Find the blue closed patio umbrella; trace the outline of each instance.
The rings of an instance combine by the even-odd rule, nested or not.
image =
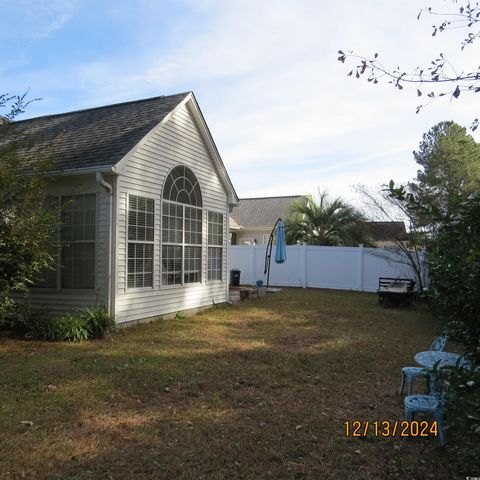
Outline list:
[[[265,265],[264,274],[267,274],[267,288],[268,290],[269,282],[270,268],[272,248],[275,229],[277,229],[277,236],[275,256],[275,262],[281,264],[286,261],[285,227],[280,217],[275,224],[270,235],[266,250],[265,261]]]
[[[285,233],[285,229],[284,225],[282,221],[280,221],[277,226],[277,237],[275,257],[275,262],[282,265],[286,260],[286,254]]]

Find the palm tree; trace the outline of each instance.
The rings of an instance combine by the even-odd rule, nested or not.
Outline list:
[[[312,245],[339,246],[356,246],[360,244],[371,245],[372,241],[365,229],[365,218],[361,212],[338,197],[330,201],[326,191],[319,192],[319,203],[317,204],[311,195],[294,203],[285,222],[286,238],[288,244],[305,243]]]

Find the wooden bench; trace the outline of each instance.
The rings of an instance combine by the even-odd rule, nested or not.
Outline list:
[[[403,278],[383,277],[379,277],[379,288],[378,286],[379,303],[386,307],[395,307],[409,305],[415,294],[414,288],[416,283],[413,279]]]

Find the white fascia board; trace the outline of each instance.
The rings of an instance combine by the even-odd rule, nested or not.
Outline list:
[[[217,148],[198,104],[192,92],[189,96],[189,101],[188,106],[195,120],[213,162],[217,169],[220,178],[225,188],[230,211],[232,210],[233,206],[238,205],[239,201],[238,197]]]
[[[71,169],[52,171],[45,173],[46,176],[63,176],[84,175],[102,173],[116,175],[120,174],[117,171],[115,166],[109,165],[104,166],[84,167]]]
[[[140,147],[145,144],[162,125],[166,124],[169,120],[182,106],[186,105],[193,117],[204,141],[207,149],[214,164],[227,194],[227,201],[229,205],[229,211],[240,202],[219,153],[198,105],[192,92],[190,92],[187,96],[141,139],[115,166],[117,172],[121,174],[124,166]]]

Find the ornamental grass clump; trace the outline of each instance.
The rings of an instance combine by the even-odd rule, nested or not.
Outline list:
[[[66,314],[58,317],[52,317],[40,322],[36,323],[29,336],[32,336],[39,339],[47,341],[65,341],[78,342],[89,338],[90,334],[87,323],[82,316],[75,316],[70,314]]]
[[[84,321],[89,332],[89,337],[92,338],[99,339],[104,338],[112,333],[115,329],[115,323],[108,311],[97,307],[88,307],[82,315]]]

